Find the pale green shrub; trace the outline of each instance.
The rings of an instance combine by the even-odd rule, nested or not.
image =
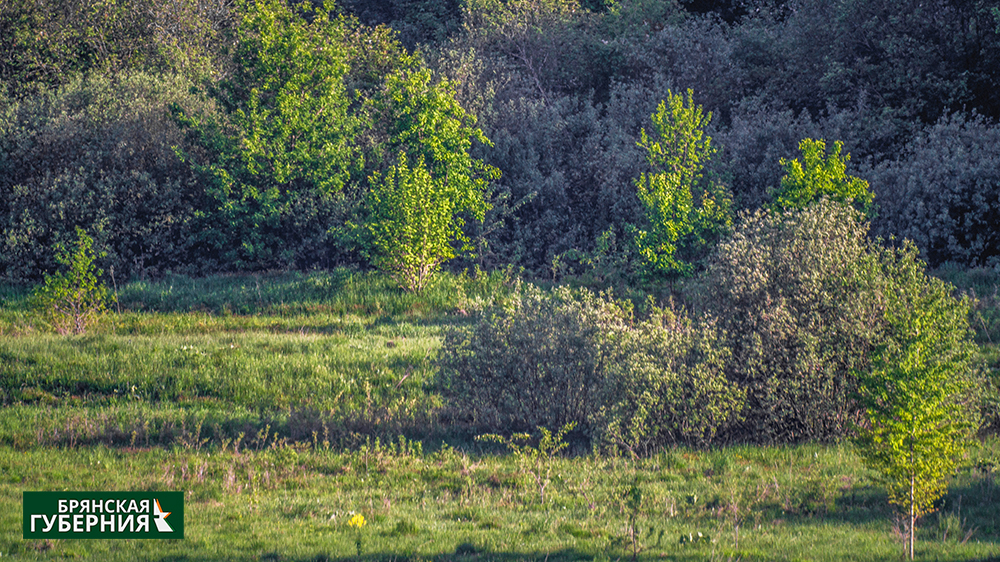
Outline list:
[[[469,331],[454,331],[446,337],[440,357],[442,392],[450,400],[455,421],[471,425],[475,431],[520,432],[540,427],[563,427],[571,422],[597,445],[642,454],[669,443],[708,444],[742,409],[743,391],[729,384],[724,375],[728,350],[712,321],[688,319],[682,312],[655,308],[646,320],[636,319],[631,302],[615,300],[611,295],[559,287],[548,294],[531,285],[521,287],[506,305],[486,311]]]

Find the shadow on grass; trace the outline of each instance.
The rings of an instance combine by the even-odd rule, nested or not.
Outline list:
[[[466,562],[571,562],[597,560],[609,560],[619,562],[627,562],[633,560],[631,553],[601,553],[596,555],[571,548],[547,552],[499,552],[481,551],[470,545],[462,544],[454,552],[427,556],[399,553],[385,553],[365,554],[361,556],[332,556],[324,553],[303,557],[284,556],[277,552],[270,552],[257,557],[246,559],[263,562]],[[727,552],[707,552],[703,550],[667,554],[656,552],[640,553],[634,560],[644,561],[702,562],[706,560],[728,560],[782,562],[797,559],[777,553],[764,553],[749,551]],[[216,559],[211,557],[181,555],[159,558],[159,562],[198,562]],[[990,557],[969,559],[963,562],[1000,562],[1000,557]]]

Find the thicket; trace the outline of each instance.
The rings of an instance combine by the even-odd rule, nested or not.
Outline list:
[[[638,318],[630,301],[615,300],[612,295],[560,287],[547,294],[533,285],[524,285],[504,303],[483,311],[471,331],[456,330],[447,335],[440,354],[440,389],[450,400],[455,424],[480,432],[531,431],[538,427],[559,428],[571,424],[596,445],[641,454],[668,444],[685,443],[706,444],[735,418],[742,406],[744,391],[727,383],[724,370],[729,353],[713,321],[705,318],[692,319],[683,311],[662,309],[652,306]]]
[[[947,400],[966,400],[961,411],[977,411],[982,398],[967,391],[981,386],[971,353],[967,300],[954,298],[949,285],[928,276],[912,244],[895,251],[867,238],[868,226],[859,210],[825,198],[802,209],[762,210],[741,217],[731,237],[720,243],[706,270],[688,289],[698,311],[665,310],[647,302],[637,314],[631,302],[563,286],[547,293],[530,286],[517,292],[510,301],[483,312],[471,329],[448,334],[441,352],[441,389],[451,401],[455,421],[483,431],[527,431],[537,426],[557,428],[572,422],[596,445],[641,453],[671,443],[751,442],[770,443],[844,439],[873,424],[871,400],[863,398],[883,391],[878,373],[895,364],[894,356],[913,346],[910,331],[898,327],[915,323],[938,331],[922,335],[939,362],[956,353],[962,356],[950,370],[936,372],[946,380],[937,387]]]
[[[429,89],[447,84],[467,140],[447,147],[460,159],[483,163],[482,187],[492,205],[479,222],[474,213],[458,213],[454,266],[522,266],[532,276],[549,276],[575,254],[592,255],[613,235],[623,248],[627,227],[644,214],[634,180],[656,171],[637,142],[666,93],[693,91],[693,102],[715,117],[704,131],[718,148],[704,170],[730,189],[735,211],[767,205],[803,138],[841,140],[874,192],[875,232],[913,240],[930,264],[994,265],[998,252],[993,230],[997,184],[993,159],[1000,46],[997,0],[914,2],[726,2],[519,0],[509,2],[434,0],[289,4],[254,0],[233,3],[187,0],[164,5],[142,0],[31,2],[17,0],[0,5],[0,120],[0,215],[5,243],[0,269],[8,281],[36,281],[56,266],[41,250],[72,237],[77,225],[93,233],[105,269],[136,275],[181,271],[327,267],[371,260],[370,245],[352,228],[370,216],[367,201],[375,183],[398,161],[405,108],[391,101],[390,75],[424,76]],[[82,210],[56,208],[71,197]]]

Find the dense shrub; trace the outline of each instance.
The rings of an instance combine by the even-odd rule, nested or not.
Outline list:
[[[94,75],[72,79],[67,85],[20,101],[0,99],[0,229],[4,233],[0,255],[0,275],[14,281],[34,280],[55,269],[51,248],[75,240],[76,227],[82,227],[94,236],[96,249],[109,252],[103,263],[114,266],[120,275],[152,273],[191,264],[193,247],[197,244],[191,225],[203,196],[192,172],[175,154],[173,147],[186,145],[184,137],[169,115],[168,104],[184,104],[194,113],[212,113],[212,105],[190,92],[190,83],[178,76],[129,73],[114,76]]]
[[[711,442],[719,431],[728,428],[738,417],[743,407],[746,391],[727,380],[725,370],[730,352],[714,321],[706,320],[692,320],[682,312],[652,308],[653,313],[626,334],[621,358],[610,365],[604,387],[603,406],[596,420],[601,441],[611,446],[626,449],[635,454],[644,454],[664,445],[683,443],[703,446]]]
[[[901,155],[874,167],[868,174],[876,194],[880,211],[876,226],[880,235],[911,239],[932,267],[948,261],[971,267],[1000,265],[1000,231],[996,228],[1000,221],[1000,127],[980,117],[965,118],[959,114],[942,119],[909,142]]]
[[[165,3],[157,0],[8,0],[0,4],[0,88],[18,96],[36,92],[47,87],[63,85],[74,79],[76,74],[97,71],[137,71],[177,73],[196,81],[219,76],[227,71],[221,60],[225,52],[225,32],[230,26],[230,3],[204,0],[179,0]]]
[[[682,313],[654,308],[646,320],[636,320],[631,304],[584,290],[575,293],[564,286],[548,294],[531,285],[522,288],[507,304],[485,312],[469,332],[457,331],[447,335],[441,354],[441,385],[459,420],[480,431],[523,431],[539,426],[551,428],[573,423],[598,444],[641,454],[668,443],[706,444],[734,418],[742,405],[743,392],[727,383],[724,369],[728,352],[713,322],[691,320]]]
[[[591,418],[600,409],[604,381],[609,365],[620,354],[621,337],[633,320],[631,306],[585,291],[575,294],[565,286],[547,294],[532,285],[525,285],[506,304],[486,311],[469,332],[455,331],[446,336],[441,353],[442,391],[452,400],[460,420],[486,431],[527,431],[539,426],[557,428],[575,421],[584,432],[592,433]]]
[[[831,439],[847,434],[858,413],[851,397],[854,390],[853,372],[869,368],[869,356],[880,335],[881,320],[877,296],[869,288],[864,269],[869,258],[867,231],[857,212],[827,200],[799,211],[774,212],[760,211],[744,216],[731,239],[720,244],[705,277],[705,297],[708,305],[720,319],[733,352],[729,375],[732,382],[747,390],[745,421],[733,438],[780,442],[808,439]]]

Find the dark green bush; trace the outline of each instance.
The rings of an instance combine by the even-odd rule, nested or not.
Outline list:
[[[166,2],[155,0],[6,0],[0,4],[0,89],[19,96],[38,92],[48,87],[63,85],[76,78],[76,73],[137,71],[177,73],[193,80],[203,80],[221,74],[225,70],[218,64],[225,51],[225,31],[230,27],[230,3],[199,0],[181,0]]]
[[[955,288],[929,276],[912,243],[898,249],[887,248],[867,237],[868,227],[858,211],[824,199],[799,211],[761,211],[744,216],[731,239],[721,244],[707,272],[702,289],[705,304],[718,315],[733,355],[728,370],[729,381],[747,390],[744,420],[726,437],[731,440],[766,442],[839,439],[851,435],[857,424],[863,423],[865,413],[858,401],[858,377],[871,372],[873,361],[883,350],[905,348],[909,335],[892,329],[899,316],[885,305],[896,297],[923,305],[906,313],[933,317],[943,306],[967,316],[969,303],[950,296]],[[965,319],[947,337],[963,346],[971,345],[972,334]],[[983,404],[988,398],[968,396],[969,404]],[[979,374],[971,372],[960,375],[978,380]],[[967,386],[978,389],[983,385],[977,382]]]
[[[933,268],[948,261],[968,267],[994,267],[1000,265],[1000,168],[1000,127],[980,117],[966,118],[958,114],[942,119],[909,142],[899,157],[876,166],[868,173],[880,210],[876,225],[878,234],[913,240],[925,258]]]
[[[192,112],[212,112],[212,106],[190,91],[190,83],[177,76],[129,73],[117,75],[95,75],[74,78],[65,86],[19,101],[0,99],[0,230],[4,233],[0,255],[0,275],[12,281],[31,281],[56,268],[50,248],[75,240],[76,227],[83,227],[95,238],[95,249],[109,253],[102,263],[107,271],[111,265],[122,278],[181,267],[193,262],[192,255],[197,242],[192,225],[203,194],[190,169],[179,160],[172,147],[185,145],[184,136],[169,116],[168,105],[175,102],[188,106]]]
[[[524,285],[506,304],[484,311],[470,331],[455,331],[446,336],[440,356],[442,392],[452,400],[458,420],[480,430],[493,432],[530,431],[539,426],[558,428],[573,422],[586,433],[592,433],[591,419],[601,406],[604,381],[609,365],[619,355],[623,335],[632,321],[631,305],[585,291],[575,293],[563,286],[548,294],[532,285]]]

